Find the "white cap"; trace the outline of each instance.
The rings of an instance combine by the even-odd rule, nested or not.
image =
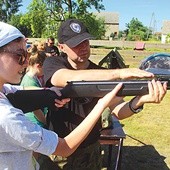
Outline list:
[[[25,37],[16,27],[15,27],[6,23],[2,22],[0,22],[0,47],[1,47],[20,37],[26,38]]]

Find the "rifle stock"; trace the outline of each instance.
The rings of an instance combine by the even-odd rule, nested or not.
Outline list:
[[[14,93],[10,93],[6,95],[6,96],[12,105],[17,108],[22,110],[24,113],[32,111],[39,109],[42,109],[44,107],[48,107],[54,110],[56,109],[55,104],[55,99],[59,99],[60,98],[54,91],[48,90],[19,90]]]

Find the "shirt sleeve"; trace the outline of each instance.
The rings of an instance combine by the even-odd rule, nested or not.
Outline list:
[[[1,117],[0,126],[1,130],[0,135],[1,142],[1,146],[0,150],[4,152],[11,151],[21,151],[30,150],[41,153],[47,155],[48,155],[52,154],[55,150],[58,144],[58,135],[54,132],[45,129],[36,124],[32,123],[27,117],[25,117],[22,111],[13,107],[7,100],[3,99],[2,98],[0,103]]]
[[[64,68],[66,68],[63,58],[59,56],[60,57],[47,57],[43,64],[43,68],[44,78],[45,83],[47,86],[47,82],[52,86],[50,83],[51,78],[54,73],[58,70]]]
[[[25,74],[20,84],[21,86],[26,87],[33,86],[40,87],[40,85],[36,79],[31,77],[26,74]]]
[[[18,85],[4,84],[3,89],[3,93],[7,94],[10,93],[14,93],[18,90],[23,90],[23,86]]]

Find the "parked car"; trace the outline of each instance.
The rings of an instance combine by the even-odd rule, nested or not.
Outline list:
[[[153,68],[162,69],[170,69],[170,53],[156,53],[154,54],[149,56],[144,59],[141,63],[139,67],[140,69],[145,70]]]
[[[168,81],[168,89],[170,89],[170,54],[168,53],[158,53],[151,55],[145,58],[141,63],[139,67],[140,69],[145,70],[151,72],[155,75],[158,80],[167,81]]]

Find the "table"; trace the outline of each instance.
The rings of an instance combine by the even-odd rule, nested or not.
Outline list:
[[[101,130],[100,134],[100,138],[99,141],[101,145],[107,145],[109,146],[108,161],[108,166],[112,165],[111,164],[111,161],[113,149],[112,146],[117,146],[117,152],[115,168],[114,170],[120,170],[121,168],[122,151],[123,141],[126,137],[126,135],[119,121],[113,117],[113,126],[110,128],[108,128]]]

